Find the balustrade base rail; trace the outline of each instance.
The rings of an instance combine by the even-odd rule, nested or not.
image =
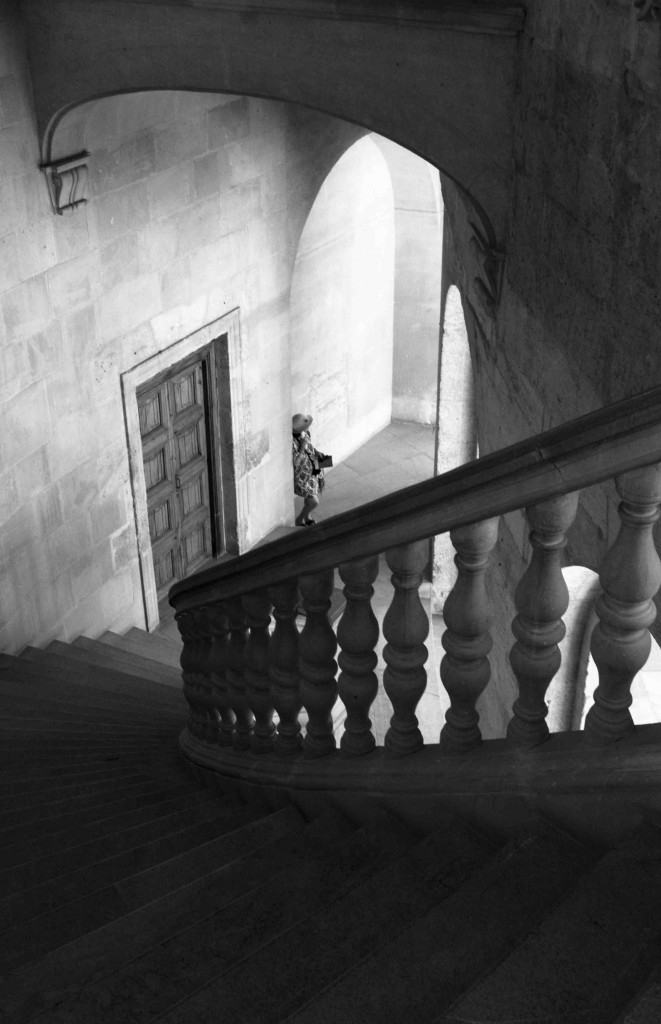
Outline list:
[[[291,800],[313,817],[330,804],[361,820],[382,808],[403,818],[410,825],[426,830],[438,825],[438,819],[452,812],[502,836],[514,835],[524,825],[542,815],[589,841],[611,843],[644,820],[661,821],[661,724],[639,726],[623,740],[607,748],[593,745],[584,732],[553,733],[545,744],[532,750],[512,747],[507,740],[489,740],[466,755],[446,756],[439,745],[427,745],[408,757],[395,757],[381,746],[360,758],[347,757],[338,750],[322,758],[307,758],[303,753],[291,755],[257,754],[225,748],[198,740],[185,728],[179,740],[184,758],[226,792],[237,793],[241,799],[275,807]]]

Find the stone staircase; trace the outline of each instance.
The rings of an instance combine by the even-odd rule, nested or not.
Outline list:
[[[19,658],[0,655],[1,738],[0,825],[0,1020],[79,1024],[140,1022],[254,1024],[359,1024],[552,1022],[556,1024],[644,1024],[661,1020],[661,829],[647,826],[608,850],[591,848],[543,821],[510,840],[480,833],[457,818],[440,819],[433,835],[419,835],[393,817],[377,811],[367,822],[350,822],[327,803],[308,821],[292,803],[275,810],[242,806],[216,790],[210,773],[187,771],[177,750],[177,737],[186,720],[187,706],[181,695],[176,643],[136,631],[25,651]]]

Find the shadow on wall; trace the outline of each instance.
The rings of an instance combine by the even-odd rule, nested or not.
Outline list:
[[[473,460],[477,455],[477,442],[474,403],[474,384],[470,349],[460,292],[453,284],[447,292],[442,339],[438,394],[438,438],[435,475],[439,475]],[[454,550],[448,533],[434,538],[432,610],[434,614],[442,614],[443,605],[455,581]]]

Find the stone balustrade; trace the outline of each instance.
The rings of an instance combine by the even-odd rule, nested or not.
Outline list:
[[[647,659],[656,611],[653,599],[661,583],[661,566],[652,535],[661,503],[661,388],[523,443],[325,523],[294,538],[286,538],[178,584],[170,594],[184,646],[181,658],[184,694],[191,710],[181,745],[189,758],[222,767],[222,750],[235,777],[272,772],[289,786],[293,773],[305,788],[305,771],[293,767],[320,762],[371,765],[375,757],[416,761],[432,746],[441,762],[465,757],[483,744],[476,703],[490,683],[491,629],[502,609],[491,606],[485,581],[502,514],[523,507],[530,530],[530,560],[512,589],[516,614],[512,624],[511,681],[518,694],[512,702],[506,734],[499,749],[531,753],[549,746],[546,692],[558,669],[569,595],[562,574],[563,554],[580,499],[578,479],[588,485],[613,477],[620,496],[620,532],[603,560],[592,649],[600,680],[582,737],[590,748],[612,746],[635,729],[629,711],[632,681]],[[456,552],[457,579],[445,605],[440,676],[449,696],[449,709],[437,743],[425,746],[415,711],[427,686],[429,616],[418,594],[430,556],[428,538],[447,531]],[[371,603],[381,555],[389,570],[393,593],[383,620],[383,690],[392,711],[382,748],[376,742],[369,711],[378,693],[377,656],[380,629]],[[333,589],[342,581],[346,605],[337,625],[328,617]],[[332,718],[338,697],[346,709],[339,729]],[[274,773],[266,764],[290,765]]]
[[[199,742],[264,756],[299,755],[305,758],[323,758],[337,749],[332,713],[338,696],[347,710],[339,746],[344,758],[368,756],[377,746],[368,713],[378,691],[376,648],[380,631],[371,603],[379,559],[372,555],[343,563],[338,569],[347,604],[335,630],[329,616],[335,573],[329,568],[176,615],[184,646],[181,660],[185,694],[190,706],[189,731]],[[604,561],[593,650],[600,677],[594,706],[586,718],[586,734],[592,743],[611,744],[634,728],[629,711],[631,682],[650,652],[649,628],[657,612],[652,599],[661,584],[661,565],[651,534],[661,503],[661,463],[628,472],[617,478],[622,529]],[[519,687],[507,731],[507,742],[514,747],[536,747],[548,739],[546,691],[560,665],[559,645],[569,596],[561,571],[563,551],[580,496],[575,492],[543,501],[526,509],[532,554],[516,590],[510,665]],[[490,680],[491,627],[495,613],[488,599],[484,576],[498,535],[498,517],[450,530],[456,553],[457,579],[444,608],[445,631],[440,675],[451,701],[439,742],[443,755],[462,755],[482,743],[476,702]],[[418,594],[429,557],[429,544],[419,541],[385,551],[385,561],[391,572],[392,598],[382,624],[385,639],[383,685],[393,711],[383,747],[390,756],[412,756],[424,745],[415,710],[426,689],[428,614]],[[299,602],[303,609],[301,632],[296,625]],[[305,730],[301,725],[301,710],[306,714]]]

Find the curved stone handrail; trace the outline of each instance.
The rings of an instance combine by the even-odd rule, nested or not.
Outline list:
[[[480,521],[607,480],[618,474],[661,458],[661,386],[598,410],[427,481],[412,486],[323,522],[304,534],[282,538],[192,576],[172,586],[169,601],[178,612],[245,593],[257,587],[270,586],[299,575],[336,567],[340,563],[434,536],[464,524]]]

